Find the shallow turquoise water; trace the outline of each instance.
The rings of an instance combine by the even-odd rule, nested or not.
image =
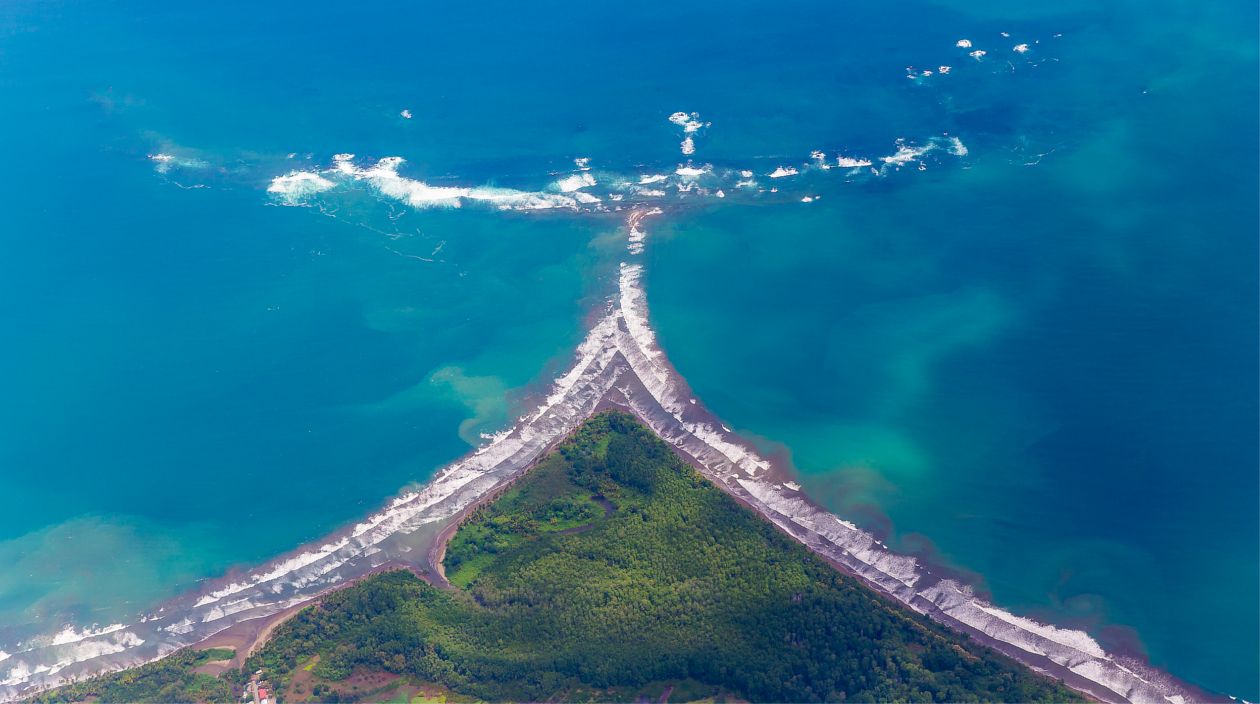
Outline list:
[[[553,3],[458,6],[309,4],[189,8],[139,4],[26,2],[0,7],[0,143],[6,156],[4,233],[0,234],[0,379],[0,632],[123,618],[232,565],[255,563],[363,515],[405,484],[422,480],[512,417],[527,394],[565,365],[621,254],[608,217],[411,209],[358,192],[305,208],[281,208],[265,191],[271,177],[352,151],[365,160],[402,155],[413,178],[536,188],[583,156],[598,168],[633,174],[672,169],[680,160],[673,110],[697,110],[714,125],[699,135],[697,160],[731,168],[805,162],[809,152],[889,155],[897,138],[961,137],[968,156],[872,178],[785,179],[784,192],[823,196],[811,204],[752,198],[678,202],[652,224],[646,281],[662,344],[704,401],[730,424],[789,454],[814,498],[972,576],[1004,606],[1090,629],[1110,645],[1145,648],[1154,662],[1196,683],[1256,698],[1256,328],[1256,9],[1242,4],[1108,3],[823,3],[772,12],[760,4],[705,2],[607,7]],[[962,37],[990,50],[981,62],[954,45]],[[147,156],[161,152],[183,161],[162,174]],[[942,66],[952,73],[908,81],[905,73]]]
[[[966,170],[834,190],[819,202],[792,208],[723,207],[678,218],[649,250],[648,291],[663,347],[700,397],[731,425],[790,457],[812,497],[893,539],[892,544],[961,570],[1004,605],[1060,623],[1086,627],[1108,646],[1146,651],[1154,663],[1201,684],[1254,698],[1257,650],[1256,158],[1254,72],[1201,45],[1179,66],[1148,28],[1107,35],[1126,67],[1084,84],[1083,77],[1045,82],[1035,105],[1019,105],[996,129],[1031,130],[1036,110],[1073,108],[1063,119],[1057,151],[1037,160],[974,147]]]

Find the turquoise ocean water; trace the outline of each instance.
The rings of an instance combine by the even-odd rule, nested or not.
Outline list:
[[[888,3],[577,5],[281,4],[180,8],[161,3],[16,3],[0,8],[0,130],[4,224],[0,237],[0,379],[0,634],[119,620],[234,566],[254,564],[364,515],[407,483],[421,481],[511,419],[526,397],[563,367],[616,273],[615,216],[412,207],[364,190],[285,208],[265,189],[288,170],[327,168],[336,153],[405,158],[404,174],[436,183],[540,188],[587,156],[596,172],[664,173],[682,161],[673,111],[696,111],[713,124],[697,134],[696,163],[756,170],[762,186],[821,197],[671,201],[652,223],[645,279],[662,346],[702,399],[730,425],[789,457],[813,498],[912,551],[966,574],[1003,606],[1089,632],[1201,686],[1256,699],[1258,649],[1256,324],[1257,10],[1246,3]],[[946,134],[966,144],[965,156],[867,174],[763,178],[777,164],[804,164],[811,150],[874,158]]]

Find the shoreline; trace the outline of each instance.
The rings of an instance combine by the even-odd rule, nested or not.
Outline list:
[[[352,587],[374,576],[390,571],[407,571],[434,588],[446,590],[457,589],[446,578],[443,562],[447,547],[459,528],[480,508],[494,502],[559,446],[571,437],[571,433],[556,441],[536,460],[518,474],[462,509],[438,535],[427,556],[427,570],[419,569],[417,565],[401,562],[385,564],[344,584],[273,614],[239,622],[201,641],[185,646],[197,650],[208,650],[214,648],[230,648],[234,650],[234,656],[227,661],[207,663],[198,669],[208,674],[217,675],[232,669],[241,669],[248,658],[265,646],[277,629],[309,607],[318,605],[329,595]]]
[[[946,622],[933,613],[915,608],[883,590],[872,585],[869,579],[848,565],[821,551],[775,521],[746,494],[735,490],[727,483],[718,479],[696,456],[680,446],[667,442],[675,453],[702,476],[729,497],[782,533],[804,544],[809,551],[839,572],[854,579],[863,587],[895,608],[907,608],[922,615],[991,649],[1040,674],[1062,682],[1072,689],[1096,701],[1111,704],[1121,704],[1129,700],[1116,697],[1114,692],[1053,662],[1047,658],[1033,658],[1026,652],[960,622]],[[626,399],[606,399],[598,410],[616,410],[629,413],[646,424],[648,420]],[[771,470],[784,475],[789,473],[773,464]],[[1206,696],[1193,701],[1213,701]]]
[[[542,455],[505,482],[468,505],[452,518],[448,525],[439,532],[427,555],[427,566],[431,576],[417,575],[436,588],[450,590],[456,588],[449,581],[446,576],[443,562],[448,545],[461,526],[480,508],[494,502],[513,486],[519,480],[536,467],[541,460],[548,456],[562,443],[569,438],[571,434],[566,434],[544,450]]]
[[[1045,657],[1040,664],[1034,664],[1026,653],[965,624],[944,624],[940,620],[911,607],[911,611],[927,616],[941,625],[1005,656],[1043,676],[1056,680],[1098,702],[1114,703],[1125,701],[1115,698],[1113,693],[1092,681],[1055,664]],[[845,564],[824,553],[815,550],[806,543],[807,549],[838,572],[856,580],[861,586],[881,600],[896,608],[904,609],[909,607],[884,591],[874,588],[857,572]],[[697,464],[694,457],[676,448],[675,453],[725,494],[758,517],[789,537],[800,540],[796,536],[784,530],[744,497],[723,484],[712,480]]]
[[[1226,701],[1137,660],[1106,652],[1087,634],[1018,616],[975,596],[970,588],[915,557],[894,553],[869,533],[827,511],[800,491],[783,462],[762,458],[751,444],[728,428],[696,398],[660,348],[648,319],[646,295],[640,283],[643,265],[632,259],[643,251],[642,220],[660,211],[633,210],[625,223],[630,261],[622,261],[617,289],[576,350],[573,364],[549,386],[542,404],[478,448],[438,472],[422,487],[404,492],[362,520],[247,571],[209,581],[201,589],[170,601],[129,626],[117,625],[68,641],[39,643],[12,656],[8,680],[0,679],[0,700],[15,699],[71,681],[156,660],[182,648],[206,643],[220,633],[224,639],[267,636],[284,618],[325,595],[385,569],[403,566],[435,586],[449,586],[440,566],[447,542],[470,513],[508,488],[592,414],[611,406],[631,413],[716,486],[876,593],[975,639],[1100,701],[1181,704],[1191,701]]]
[[[340,586],[296,604],[275,613],[253,619],[241,621],[201,641],[185,646],[197,650],[208,650],[214,648],[230,648],[234,650],[234,656],[221,664],[207,663],[218,668],[218,672],[206,673],[216,675],[231,669],[240,669],[249,657],[265,646],[277,629],[309,607],[317,605],[325,598],[332,594],[352,587],[374,576],[390,571],[407,571],[424,581],[436,587],[431,578],[409,564],[397,563],[383,565]]]
[[[734,481],[709,467],[709,463],[680,443],[669,440],[670,428],[657,428],[651,419],[660,417],[635,403],[635,397],[654,396],[643,387],[643,395],[625,394],[636,386],[633,382],[621,390],[620,399],[611,395],[600,406],[629,412],[667,441],[673,450],[699,473],[740,504],[802,544],[837,570],[855,579],[865,588],[898,607],[908,608],[976,641],[1041,674],[1060,681],[1074,690],[1096,701],[1119,704],[1126,702],[1162,702],[1176,704],[1195,702],[1231,702],[1231,698],[1213,694],[1155,668],[1138,658],[1120,656],[1125,662],[1112,662],[1136,681],[1122,694],[1106,684],[1075,671],[1072,664],[1059,663],[1049,654],[1032,652],[952,616],[940,605],[914,591],[889,588],[892,580],[878,579],[829,553],[826,545],[814,540],[811,534],[796,530],[792,515],[780,514],[746,489],[738,478]],[[721,434],[736,443],[746,443],[698,402],[690,404],[688,416],[721,428]],[[780,462],[767,461],[761,479],[789,480],[792,475]],[[796,507],[807,506],[820,514],[833,515],[801,492],[793,490]],[[949,574],[934,574],[932,569],[919,567],[936,584],[953,584]],[[864,534],[884,554],[892,555],[879,540]],[[1153,696],[1152,688],[1162,690],[1158,696]],[[675,378],[682,379],[670,366]]]
[[[354,586],[374,576],[390,571],[407,571],[435,588],[446,590],[457,589],[446,578],[442,563],[450,540],[477,510],[496,501],[573,434],[569,433],[553,443],[540,458],[509,480],[461,510],[439,534],[427,557],[427,570],[422,571],[415,565],[400,562],[384,565],[329,591],[271,615],[238,623],[200,642],[187,646],[199,650],[218,648],[233,648],[235,656],[221,664],[209,663],[216,671],[206,672],[215,676],[230,669],[241,669],[248,658],[266,645],[277,629],[309,607],[318,605],[329,595]],[[975,629],[942,624],[1042,675],[1061,682],[1098,702],[1120,702],[1092,681],[1056,666],[1047,659],[1041,666],[1032,664],[1016,649]],[[671,450],[690,467],[742,507],[789,537],[797,538],[769,518],[744,496],[712,477],[694,455],[671,444]],[[877,597],[896,608],[906,608],[906,604],[870,586],[862,576],[843,563],[811,548],[810,552],[837,571],[857,581]],[[590,416],[610,411],[629,413],[641,422],[647,423],[624,398],[605,397]]]

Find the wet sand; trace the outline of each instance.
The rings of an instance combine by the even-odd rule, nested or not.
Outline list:
[[[402,570],[407,571],[434,587],[448,590],[454,588],[446,578],[443,562],[447,546],[464,522],[481,507],[492,503],[514,485],[515,481],[538,464],[536,460],[520,474],[467,506],[455,515],[437,535],[427,557],[426,569],[418,569],[416,565],[400,562],[386,564],[339,587],[273,614],[237,623],[192,646],[197,650],[207,650],[215,648],[229,648],[236,652],[229,660],[210,662],[195,669],[199,672],[214,675],[242,667],[246,659],[257,652],[267,643],[278,628],[308,607],[319,603],[330,594],[349,588],[370,577],[387,571]],[[544,459],[557,446],[570,436],[566,436],[544,452]]]
[[[448,544],[466,520],[481,507],[493,502],[503,495],[518,479],[536,466],[537,460],[518,475],[508,480],[493,491],[486,494],[464,508],[438,533],[434,542],[428,553],[428,571],[433,577],[425,578],[427,582],[439,588],[446,589],[454,588],[446,577],[444,566],[444,559]],[[544,452],[544,457],[552,451],[558,442]]]
[[[241,668],[249,657],[256,653],[267,643],[278,628],[310,606],[316,605],[330,594],[349,588],[370,577],[388,571],[402,570],[410,572],[422,580],[440,587],[429,575],[411,565],[403,563],[394,563],[385,565],[324,594],[299,603],[273,614],[239,622],[192,646],[197,650],[207,650],[215,648],[230,648],[236,652],[230,660],[211,662],[196,669],[200,672],[216,675],[231,669]]]
[[[220,661],[202,666],[198,671],[216,675],[231,669],[238,669],[242,667],[245,660],[259,650],[270,638],[277,628],[317,600],[313,599],[284,610],[272,615],[238,623],[193,646],[198,650],[207,650],[215,648],[229,648],[235,651],[234,656],[226,661]]]
[[[321,596],[383,570],[404,567],[433,584],[450,588],[440,566],[447,544],[460,522],[486,501],[492,500],[599,409],[614,408],[632,413],[718,487],[833,564],[884,597],[972,637],[1103,701],[1165,704],[1228,699],[1212,697],[1142,663],[1105,652],[1084,633],[1045,625],[1010,614],[975,596],[968,587],[912,557],[891,552],[875,537],[825,510],[801,492],[784,464],[760,457],[752,445],[729,430],[697,400],[657,344],[649,321],[640,263],[622,263],[617,291],[576,351],[574,365],[552,385],[538,407],[478,449],[437,473],[425,486],[401,495],[362,521],[244,573],[215,580],[197,592],[175,599],[132,625],[68,644],[49,644],[19,655],[34,674],[15,685],[0,686],[0,699],[15,698],[73,679],[142,664],[189,645],[234,644],[242,660],[265,640],[283,620]],[[631,258],[643,251],[642,222],[652,211],[634,211],[626,225]]]

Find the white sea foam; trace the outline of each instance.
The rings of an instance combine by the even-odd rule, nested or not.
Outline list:
[[[413,115],[409,109],[404,109],[400,112],[400,116],[405,119],[412,119]]]
[[[1066,644],[1079,651],[1097,658],[1106,658],[1107,654],[1095,640],[1082,631],[1070,629],[1062,629],[1027,618],[1020,617],[977,600],[976,607],[983,612],[1001,621],[1015,626],[1020,630],[1035,634],[1055,643]]]
[[[708,127],[711,123],[702,122],[698,113],[679,111],[672,114],[668,118],[670,122],[683,128],[684,139],[680,143],[680,152],[685,156],[693,155],[696,150],[694,135],[702,129]]]
[[[689,113],[681,111],[677,111],[669,116],[669,121],[683,128],[685,133],[693,133],[698,131],[703,128],[708,127],[709,123],[702,122],[698,113],[694,112]]]
[[[842,155],[837,158],[837,166],[841,168],[848,168],[853,169],[872,166],[872,162],[870,160],[861,158],[847,157]]]
[[[915,146],[908,144],[903,140],[898,140],[894,154],[879,158],[887,166],[900,167],[910,163],[918,161],[922,156],[936,148],[935,143],[929,142],[919,146]]]
[[[668,176],[661,174],[643,174],[637,183],[645,185],[651,184],[667,180]]]
[[[661,209],[655,208],[632,216],[628,219],[627,226],[628,230],[627,239],[627,249],[632,254],[641,254],[644,250],[644,245],[646,233],[640,226],[641,221],[646,217],[662,213]]]
[[[577,198],[562,195],[523,191],[513,189],[486,187],[472,188],[465,198],[470,201],[489,204],[501,210],[546,210],[558,208],[569,209],[577,209],[578,202]]]
[[[220,589],[209,592],[196,602],[195,606],[200,607],[217,602],[224,598],[279,578],[321,560],[349,545],[349,538],[342,538],[335,541],[324,544],[313,550],[304,551],[292,557],[277,562],[269,569],[255,574],[247,580],[232,583]],[[358,524],[356,531],[364,525]]]
[[[796,175],[800,172],[794,167],[788,166],[778,166],[775,170],[766,175],[770,178],[777,179]]]
[[[292,171],[285,175],[274,177],[266,190],[276,196],[279,201],[288,205],[299,205],[307,201],[313,196],[333,188],[335,183],[315,172],[307,171]]]
[[[969,155],[969,150],[957,136],[951,136],[949,139],[949,148],[948,150],[952,155],[961,157]]]
[[[977,60],[981,59],[988,53],[983,50],[973,50],[975,51],[969,52],[969,56]]]
[[[49,666],[41,666],[38,668],[34,668],[22,661],[16,661],[9,669],[4,679],[0,679],[0,685],[9,686],[19,685],[29,681],[35,675],[44,673],[51,669]],[[16,696],[12,699],[16,700]]]
[[[126,627],[122,624],[114,624],[97,628],[91,627],[78,630],[72,625],[68,625],[54,635],[51,641],[52,645],[63,645],[120,631]]]
[[[32,677],[40,676],[53,677],[66,668],[77,663],[98,659],[125,652],[143,645],[146,641],[133,633],[125,631],[120,627],[111,627],[107,630],[93,631],[91,636],[76,632],[73,640],[52,643],[44,647],[54,655],[52,662],[40,662],[33,664],[20,656],[15,658],[0,682],[0,686],[10,687],[28,682]],[[5,696],[5,691],[0,689],[0,696]],[[0,660],[11,659],[7,657]]]
[[[570,193],[580,189],[597,185],[596,179],[588,172],[583,172],[568,176],[557,181],[556,186],[562,193]]]
[[[194,627],[194,623],[192,619],[186,616],[185,618],[175,623],[173,623],[163,628],[163,630],[170,633],[182,635],[192,632]]]
[[[972,42],[968,39],[961,39],[956,42],[956,46],[959,48],[964,48],[964,49],[972,47]]]
[[[525,191],[484,186],[473,187],[461,186],[438,186],[400,175],[399,168],[405,161],[400,157],[386,157],[367,167],[360,167],[354,164],[352,154],[337,154],[333,171],[358,181],[366,183],[382,196],[397,200],[417,209],[440,207],[458,207],[467,202],[485,204],[501,210],[541,210],[557,208],[577,209],[579,203],[575,198],[563,194]],[[579,174],[572,177],[579,179],[576,183],[595,182],[589,174]]]
[[[1013,47],[1013,51],[1023,54],[1023,53],[1027,53],[1030,49],[1029,45],[1026,43],[1021,43]]]
[[[710,173],[711,169],[709,166],[697,167],[689,165],[684,166],[680,165],[675,171],[676,174],[687,178],[695,178]]]
[[[337,160],[338,170],[358,180],[366,181],[383,195],[403,202],[415,208],[423,208],[439,206],[450,207],[460,207],[461,199],[470,195],[472,189],[464,187],[433,186],[421,181],[404,177],[398,173],[398,167],[405,161],[400,157],[387,157],[378,161],[375,165],[365,168],[356,167],[349,158]]]

